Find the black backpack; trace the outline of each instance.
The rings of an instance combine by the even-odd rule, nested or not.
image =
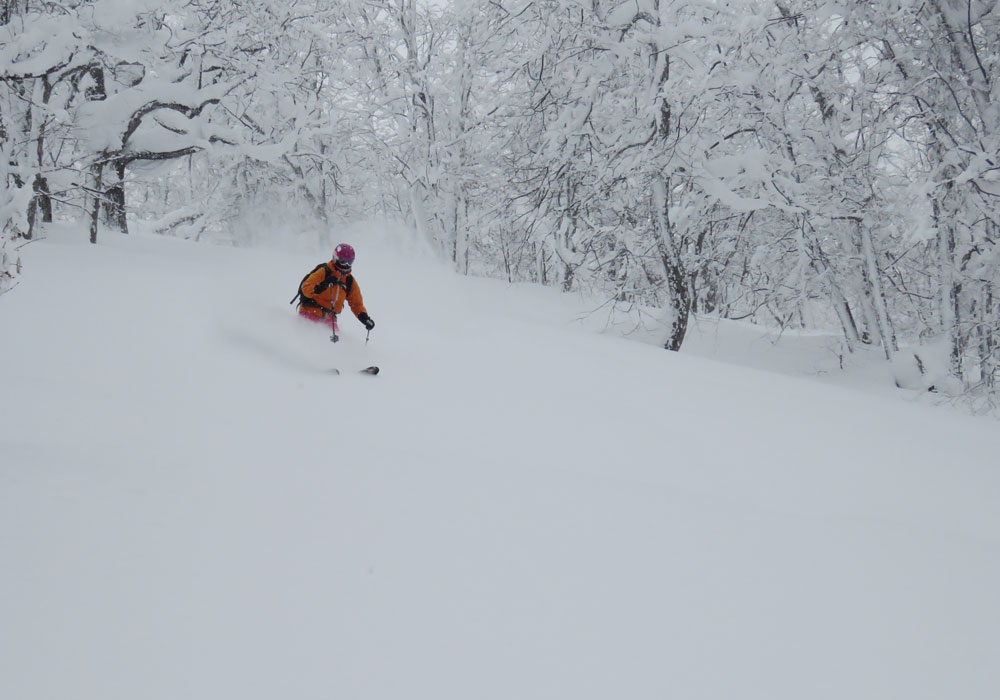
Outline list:
[[[318,307],[320,306],[309,297],[303,294],[302,288],[306,280],[317,271],[323,268],[326,272],[324,279],[317,287],[325,288],[332,284],[335,284],[329,266],[325,262],[319,264],[304,276],[300,282],[297,293],[289,303],[292,304],[298,301],[300,305]],[[353,287],[354,280],[352,274],[348,276],[342,285],[348,295]]]

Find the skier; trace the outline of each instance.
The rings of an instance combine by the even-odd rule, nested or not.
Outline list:
[[[313,322],[331,324],[333,331],[332,339],[337,340],[339,333],[337,318],[346,301],[357,318],[369,332],[376,325],[365,309],[360,289],[351,272],[356,253],[351,245],[342,243],[336,246],[332,259],[319,265],[304,277],[300,284],[298,294],[293,298],[292,303],[298,300],[298,312],[301,317]]]

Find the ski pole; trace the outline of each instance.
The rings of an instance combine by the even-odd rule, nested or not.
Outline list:
[[[339,295],[340,285],[337,285],[337,290],[334,297],[332,295],[331,310],[331,327],[332,333],[330,340],[335,343],[339,341],[339,337],[337,334],[337,329],[336,314],[334,310],[339,299]]]

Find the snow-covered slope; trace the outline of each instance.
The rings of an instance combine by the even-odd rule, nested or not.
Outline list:
[[[801,348],[780,358],[786,375],[754,368],[767,353],[736,341],[729,327],[702,327],[681,354],[599,332],[585,302],[549,290],[460,277],[379,237],[355,234],[357,277],[377,326],[366,346],[361,325],[345,317],[342,343],[329,344],[326,330],[301,323],[286,303],[300,278],[323,256],[213,247],[157,237],[104,235],[98,247],[58,232],[24,250],[28,268],[20,286],[0,299],[0,697],[21,700],[331,699],[356,700],[703,699],[994,699],[1000,683],[1000,432],[994,422],[912,404],[900,392],[861,392],[789,374],[830,361]],[[381,364],[378,378],[323,371]]]

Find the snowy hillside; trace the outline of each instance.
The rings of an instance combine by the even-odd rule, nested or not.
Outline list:
[[[223,248],[155,237],[106,235],[93,247],[81,232],[58,232],[25,248],[22,284],[0,300],[0,697],[15,700],[392,700],[735,700],[994,700],[1000,685],[1000,433],[995,422],[921,405],[883,380],[857,391],[871,375],[827,373],[838,361],[818,343],[770,345],[742,330],[703,321],[679,355],[658,349],[652,339],[607,334],[585,301],[550,290],[455,276],[431,260],[374,235],[355,234],[356,274],[376,326],[367,345],[362,325],[345,317],[341,344],[297,319],[288,303],[297,281],[326,255]],[[375,378],[346,371],[370,364],[384,368]]]

